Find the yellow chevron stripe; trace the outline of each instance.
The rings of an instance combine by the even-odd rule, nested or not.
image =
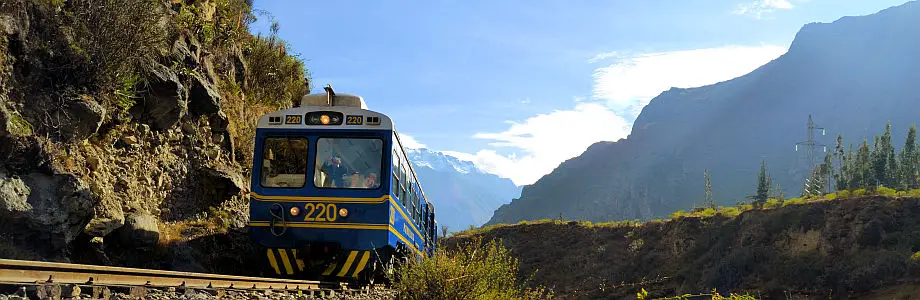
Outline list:
[[[286,222],[284,227],[307,228],[315,228],[338,229],[353,229],[376,230],[386,230],[388,226],[387,224],[377,224],[355,223],[334,223],[326,222],[328,223],[314,222]],[[270,226],[270,223],[266,221],[251,221],[248,226],[257,227],[266,227]]]
[[[291,201],[302,202],[321,202],[344,203],[373,204],[386,202],[386,200],[392,198],[388,195],[374,198],[363,198],[341,197],[315,197],[293,196],[267,196],[251,193],[251,198],[261,201],[274,201],[287,202]]]
[[[282,260],[285,270],[288,275],[292,275],[293,273],[293,269],[288,257],[286,249],[278,249],[279,253],[279,257],[280,255]]]
[[[332,263],[323,273],[322,275],[324,276],[328,276],[329,275],[334,271],[337,266],[337,263]]]
[[[303,273],[305,265],[304,261],[297,256],[297,251],[296,249],[292,249],[293,257],[295,260],[299,271]]]
[[[364,269],[370,257],[370,251],[362,251],[364,252],[355,270],[352,275],[352,277],[357,277],[360,272]]]
[[[273,254],[271,249],[267,249],[267,256],[270,264],[276,273],[276,274],[281,275],[281,272],[279,268],[276,260]]]
[[[350,268],[354,260],[357,255],[358,251],[350,251],[350,253],[343,267],[337,275],[339,277],[343,277],[347,272]]]

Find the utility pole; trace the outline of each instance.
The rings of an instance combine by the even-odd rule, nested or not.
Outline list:
[[[800,146],[806,147],[806,170],[813,170],[816,165],[815,152],[816,147],[821,147],[826,154],[827,150],[827,145],[817,143],[815,136],[815,130],[821,130],[821,134],[822,136],[826,135],[826,129],[822,127],[819,127],[814,123],[811,115],[809,115],[807,125],[807,140],[802,142],[795,143],[795,150],[798,151]],[[806,177],[805,188],[816,187],[816,183],[809,182],[813,174],[810,171]],[[828,189],[830,186],[830,168],[828,168],[828,181],[824,184]]]

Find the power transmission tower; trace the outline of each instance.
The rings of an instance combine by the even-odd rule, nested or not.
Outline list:
[[[807,126],[807,140],[802,142],[795,143],[795,150],[798,151],[800,146],[806,147],[806,170],[814,170],[816,165],[815,150],[817,147],[821,147],[826,154],[827,150],[827,145],[817,143],[815,136],[815,130],[821,130],[821,135],[826,136],[826,129],[822,127],[819,127],[814,123],[811,115],[809,114]],[[815,187],[821,188],[822,189],[831,187],[829,181],[830,175],[829,173],[827,182],[822,185],[812,182],[810,182],[813,175],[812,173],[807,173],[805,185],[806,190]],[[828,168],[829,171],[832,168]],[[809,191],[803,191],[807,193]]]

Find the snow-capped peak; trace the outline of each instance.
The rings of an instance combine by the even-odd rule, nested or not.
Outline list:
[[[407,148],[406,151],[408,157],[415,167],[427,167],[438,171],[452,170],[462,174],[467,174],[472,172],[479,173],[486,173],[475,165],[472,161],[460,160],[459,158],[436,151],[433,151],[426,148],[415,149]]]

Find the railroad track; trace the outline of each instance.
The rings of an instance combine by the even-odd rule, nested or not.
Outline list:
[[[107,299],[114,291],[141,297],[146,295],[149,289],[172,290],[179,293],[206,292],[216,296],[221,296],[227,291],[263,291],[284,292],[315,296],[330,296],[338,293],[347,294],[364,293],[375,287],[343,283],[225,275],[103,266],[4,259],[0,259],[0,285],[7,287],[16,287],[16,293],[33,295],[41,299],[55,299],[68,298],[83,295],[89,295],[96,299]]]

